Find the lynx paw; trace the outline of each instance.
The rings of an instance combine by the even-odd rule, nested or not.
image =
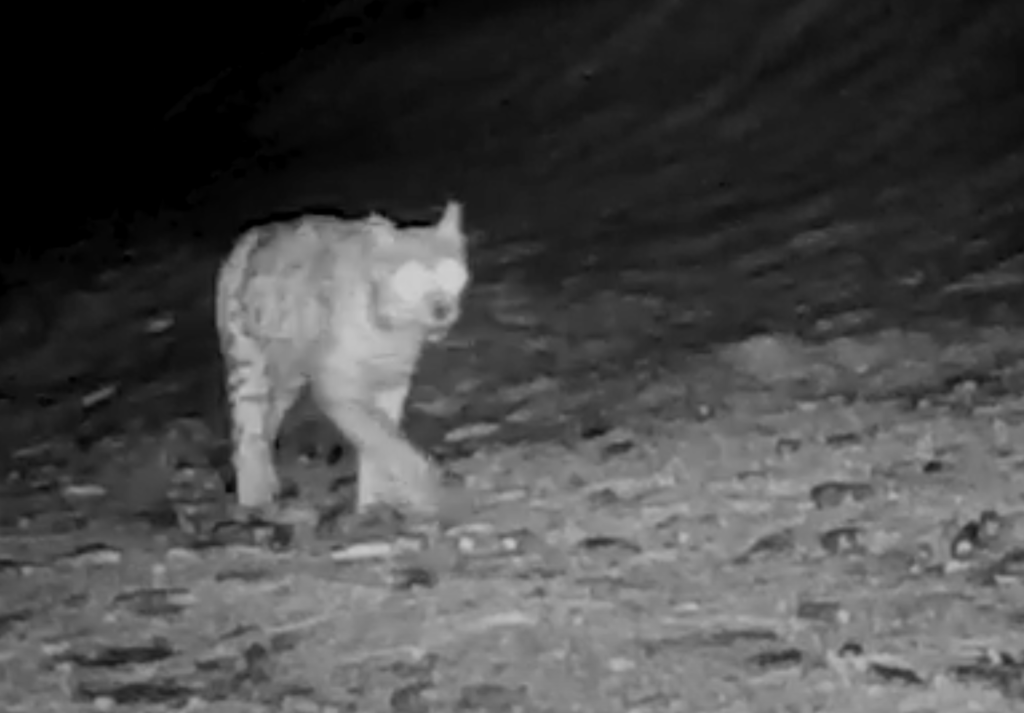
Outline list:
[[[375,505],[386,504],[424,514],[431,514],[437,511],[440,479],[438,468],[431,460],[410,445],[403,445],[377,457],[360,457],[357,509],[362,512]]]

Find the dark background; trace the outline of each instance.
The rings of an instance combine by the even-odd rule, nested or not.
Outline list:
[[[66,51],[66,62],[49,64],[49,73],[65,75],[58,97],[49,97],[57,106],[76,107],[74,132],[53,138],[66,165],[79,168],[85,193],[77,197],[90,219],[105,217],[114,209],[154,209],[159,203],[174,203],[183,192],[238,153],[255,150],[241,131],[253,103],[260,97],[260,76],[317,47],[384,50],[391,44],[416,41],[448,32],[457,32],[482,14],[493,15],[534,4],[525,0],[481,3],[468,0],[365,0],[329,2],[304,0],[273,4],[191,2],[147,3],[102,6],[86,5],[53,10],[60,18],[57,34],[58,55]]]
[[[52,277],[64,279],[69,270],[93,271],[128,244],[148,241],[151,236],[132,227],[138,217],[165,215],[169,211],[189,211],[189,194],[214,180],[225,167],[269,149],[246,134],[246,124],[263,95],[264,75],[309,52],[353,52],[353,62],[366,50],[387,51],[387,46],[455,30],[485,12],[489,15],[531,4],[520,2],[477,3],[465,0],[302,0],[272,4],[228,2],[208,3],[189,1],[170,3],[71,4],[30,8],[30,18],[19,17],[8,28],[17,69],[11,78],[12,117],[18,126],[10,150],[25,181],[19,182],[32,215],[45,215],[52,227],[26,238],[5,240],[1,253],[0,290],[9,295],[12,288]]]
[[[309,0],[275,5],[187,3],[45,8],[36,48],[23,56],[29,68],[24,97],[30,123],[39,115],[64,121],[58,130],[47,120],[44,141],[64,183],[75,188],[54,196],[51,188],[43,200],[60,203],[70,228],[8,248],[8,267],[30,263],[53,248],[109,238],[112,225],[126,225],[129,216],[188,209],[195,189],[218,178],[225,167],[245,156],[301,153],[303,147],[277,146],[247,134],[246,124],[264,93],[268,76],[301,54],[344,55],[354,66],[376,54],[474,31],[478,23],[529,12],[531,6],[553,7],[552,3],[519,1],[487,2],[460,0],[313,2]],[[744,77],[749,92],[772,91],[774,78],[801,63],[811,65],[846,42],[856,45],[898,27],[923,74],[974,21],[998,8],[1001,23],[957,60],[956,120],[940,130],[979,156],[1008,151],[1015,125],[1024,126],[1020,103],[1024,81],[1023,3],[1018,0],[940,0],[916,3],[869,0],[854,7],[840,3],[803,3],[836,16],[831,42],[789,47],[782,60],[767,61]],[[746,2],[680,4],[679,48],[697,41],[722,47],[718,60],[685,68],[687,73],[717,75],[716,81],[728,81],[730,52],[739,58],[774,18],[799,6],[792,0],[753,0]],[[697,26],[716,13],[714,38],[685,26],[688,13]],[[558,6],[586,18],[583,0],[559,0]],[[649,74],[680,72],[671,61],[641,69]],[[144,240],[144,236],[121,231],[118,241]],[[846,77],[836,77],[834,91],[839,95]],[[842,34],[850,15],[856,31]],[[529,44],[530,36],[518,36],[509,41]]]

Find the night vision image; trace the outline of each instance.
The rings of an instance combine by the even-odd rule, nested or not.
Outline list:
[[[185,2],[45,7],[10,27],[15,53],[8,114],[24,127],[8,154],[26,157],[32,207],[20,216],[0,263],[0,711],[18,713],[1006,713],[1024,711],[1024,4],[1019,0],[491,0],[310,0],[264,5]]]

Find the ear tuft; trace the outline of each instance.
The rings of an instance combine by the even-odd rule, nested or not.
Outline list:
[[[464,240],[463,225],[463,211],[461,203],[449,200],[446,205],[443,213],[436,226],[436,231],[439,236],[449,240],[461,242]]]

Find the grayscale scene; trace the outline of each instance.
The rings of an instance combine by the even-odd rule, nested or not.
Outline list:
[[[311,0],[265,5],[179,3],[39,8],[47,16],[9,31],[34,40],[21,54],[9,112],[26,126],[8,151],[35,155],[27,231],[9,231],[0,268],[0,710],[7,712],[370,713],[1000,713],[1024,710],[1024,4],[1019,0],[392,0]]]

